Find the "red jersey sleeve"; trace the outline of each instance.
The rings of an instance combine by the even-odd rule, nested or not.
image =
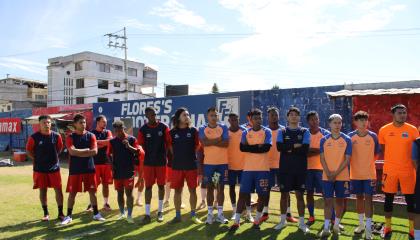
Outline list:
[[[108,141],[107,146],[107,155],[109,156],[113,153],[113,149],[110,141]]]
[[[96,136],[93,134],[91,134],[91,144],[90,149],[94,149],[97,148],[97,143]]]
[[[107,139],[112,139],[113,137],[112,133],[113,132],[109,131],[108,130]]]
[[[56,148],[57,152],[61,152],[63,149],[63,142],[62,138],[60,134],[58,134],[57,142],[56,144]]]
[[[35,143],[34,139],[33,139],[31,135],[28,139],[26,146],[26,150],[29,152],[33,152],[34,151]]]
[[[73,142],[72,139],[71,134],[70,134],[66,136],[66,146],[67,148],[71,148],[73,146]]]
[[[137,141],[139,145],[144,145],[145,140],[144,142],[144,136],[140,130],[139,130],[138,134]]]
[[[172,139],[171,139],[169,127],[166,127],[165,134],[165,142],[166,146],[170,146],[172,143]]]

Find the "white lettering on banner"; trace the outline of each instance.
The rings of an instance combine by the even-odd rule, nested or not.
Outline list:
[[[18,122],[3,122],[1,123],[0,124],[0,133],[18,133],[19,131],[18,126]]]
[[[154,107],[156,111],[157,114],[168,114],[172,112],[172,99],[167,99],[165,100],[147,101],[134,102],[134,103],[130,102],[122,103],[121,106],[121,116],[128,116],[145,115],[145,109],[148,107]]]
[[[239,115],[240,117],[240,98],[239,96],[235,96],[233,97],[229,97],[217,98],[216,101],[216,105],[219,113],[219,117],[220,121],[227,123],[228,123],[228,117],[229,113],[235,113]]]

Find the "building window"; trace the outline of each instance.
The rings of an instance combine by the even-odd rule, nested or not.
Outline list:
[[[44,95],[35,95],[35,99],[38,100],[44,100]]]
[[[98,88],[101,89],[108,89],[108,80],[98,79]]]
[[[128,76],[132,76],[137,77],[137,69],[133,68],[128,68]]]
[[[84,88],[84,78],[78,78],[80,79],[76,79],[76,89]]]
[[[76,104],[84,104],[84,97],[76,97]]]
[[[96,100],[99,102],[108,102],[108,98],[102,98],[100,97]]]
[[[102,72],[110,73],[110,64],[101,63],[97,63],[99,67],[99,71]]]
[[[82,62],[76,62],[75,65],[75,71],[79,71],[82,70]]]
[[[11,106],[9,104],[7,107],[8,112],[9,111],[11,111]]]
[[[120,99],[113,99],[114,102],[120,101]]]
[[[121,83],[117,81],[114,81],[114,87],[120,87]]]
[[[135,84],[130,84],[129,82],[128,87],[128,91],[131,92],[135,92]]]
[[[123,71],[123,67],[119,65],[114,65],[114,69],[117,71]]]

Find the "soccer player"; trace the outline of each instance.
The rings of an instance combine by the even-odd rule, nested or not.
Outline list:
[[[376,173],[375,160],[380,151],[377,135],[373,132],[368,130],[368,113],[363,111],[357,111],[353,117],[354,123],[357,129],[349,134],[352,142],[352,155],[350,161],[350,186],[352,194],[356,194],[357,199],[356,202],[356,207],[359,218],[359,225],[353,232],[360,235],[365,229],[364,222],[364,218],[366,215],[366,230],[365,239],[372,239],[372,227],[373,205],[372,197],[375,191],[376,181]]]
[[[75,198],[78,192],[88,191],[94,214],[93,219],[99,221],[105,221],[105,220],[98,211],[96,192],[97,188],[95,172],[95,167],[93,158],[97,153],[97,144],[95,135],[85,130],[86,128],[86,118],[80,114],[76,114],[73,119],[74,132],[66,137],[66,146],[70,156],[69,165],[69,174],[66,191],[69,193],[67,215],[61,223],[62,225],[66,225],[72,222],[72,214]]]
[[[117,120],[112,124],[115,137],[109,141],[108,152],[107,151],[108,156],[112,157],[112,163],[114,174],[114,186],[118,196],[118,204],[120,212],[119,220],[125,218],[124,193],[126,194],[127,215],[126,219],[128,223],[134,223],[132,216],[133,204],[134,200],[133,193],[135,173],[135,169],[139,162],[138,156],[140,152],[140,148],[135,137],[128,135],[125,131],[125,127],[123,121]]]
[[[416,173],[416,181],[415,192],[415,196],[420,196],[420,170],[419,166],[420,156],[420,138],[418,138],[413,142],[412,151],[412,160],[417,172]],[[420,239],[420,197],[416,197],[415,200],[414,208],[415,218],[415,223],[414,238],[416,239]]]
[[[233,213],[231,220],[234,220],[236,211],[236,191],[235,189],[237,184],[240,184],[241,178],[244,162],[244,153],[240,149],[240,145],[242,134],[245,129],[239,125],[239,118],[238,114],[234,113],[230,113],[228,116],[229,125],[229,134],[228,157],[228,163],[229,171],[228,169],[229,188],[229,192]],[[250,202],[247,202],[246,205],[247,213],[246,217],[248,222],[254,222],[251,212]]]
[[[196,151],[199,146],[198,130],[191,126],[191,121],[188,110],[185,108],[179,108],[175,113],[174,127],[170,130],[171,142],[169,146],[169,151],[171,152],[172,160],[172,173],[170,176],[170,180],[171,188],[175,190],[174,199],[174,203],[176,211],[176,216],[170,223],[176,223],[181,222],[181,214],[182,192],[185,180],[186,181],[190,195],[189,201],[191,210],[190,215],[193,223],[198,224],[203,223],[196,215],[197,196],[196,189],[198,185],[198,177]]]
[[[61,222],[64,218],[63,209],[63,198],[61,178],[58,155],[63,150],[63,144],[61,136],[58,133],[51,131],[51,117],[48,115],[42,115],[38,117],[39,123],[39,131],[31,135],[28,140],[26,147],[28,156],[33,160],[33,189],[39,189],[39,196],[44,214],[42,221],[49,221],[49,214],[47,200],[47,188],[53,188],[55,192],[56,201],[58,208],[58,218]]]
[[[229,141],[228,130],[227,126],[221,123],[218,123],[218,113],[216,107],[210,107],[207,111],[207,117],[208,123],[199,128],[199,135],[200,141],[204,148],[204,152],[203,181],[207,188],[207,198],[208,214],[206,224],[212,224],[213,222],[214,189],[217,188],[218,215],[215,221],[225,224],[229,221],[223,216],[224,190],[224,186],[228,181],[228,166],[227,149]]]
[[[385,218],[385,227],[383,228],[382,237],[386,238],[392,234],[391,221],[393,206],[394,195],[398,190],[398,184],[400,187],[402,192],[405,196],[405,200],[407,204],[407,208],[409,223],[409,237],[414,239],[414,204],[415,198],[414,193],[416,181],[416,172],[411,160],[412,144],[413,142],[419,135],[417,128],[410,124],[406,123],[407,115],[407,107],[401,104],[397,104],[391,108],[393,118],[393,122],[386,125],[381,128],[378,135],[380,145],[384,154],[384,160],[382,184],[382,189],[385,194],[385,202],[384,206]]]
[[[254,109],[251,113],[252,128],[247,129],[242,133],[242,137],[240,145],[240,150],[245,153],[244,156],[244,163],[241,181],[239,197],[235,217],[234,224],[230,227],[230,231],[236,231],[240,225],[240,216],[245,207],[246,203],[250,201],[251,195],[252,192],[256,191],[258,195],[258,200],[257,211],[261,213],[268,199],[270,170],[267,153],[270,149],[272,142],[271,129],[262,126],[262,112],[258,109]],[[259,228],[259,223],[257,219],[254,223],[254,228]]]
[[[322,179],[323,169],[320,160],[320,142],[323,137],[330,133],[329,131],[319,126],[320,124],[318,112],[311,111],[307,114],[306,118],[311,136],[310,137],[311,142],[310,143],[308,155],[308,169],[306,175],[306,190],[307,194],[306,198],[307,202],[307,207],[309,214],[309,218],[306,224],[309,226],[315,223],[314,208],[314,192],[322,193]]]
[[[335,219],[333,229],[334,234],[340,234],[340,221],[342,217],[344,208],[344,199],[349,196],[349,173],[348,168],[350,158],[352,154],[352,147],[351,140],[348,136],[341,132],[342,124],[342,117],[338,114],[332,114],[328,120],[331,131],[331,133],[322,138],[320,144],[320,157],[323,168],[323,186],[322,186],[324,198],[324,216],[325,220],[323,229],[320,234],[320,237],[328,237],[331,233],[329,229],[334,204],[333,200],[335,196]]]
[[[107,149],[109,140],[112,138],[112,132],[106,129],[107,124],[107,120],[104,115],[100,115],[96,117],[96,128],[91,131],[95,136],[97,140],[98,150],[98,154],[94,156],[95,171],[96,177],[96,181],[98,185],[102,183],[102,191],[104,202],[104,207],[103,205],[104,210],[110,211],[111,209],[108,201],[109,199],[109,187],[108,185],[113,183],[112,170],[112,166],[110,161],[107,155]],[[90,204],[86,210],[92,210],[92,209]]]
[[[170,141],[169,127],[156,119],[156,110],[152,107],[147,107],[145,110],[146,117],[149,121],[141,127],[138,134],[138,142],[143,148],[145,152],[144,169],[144,176],[146,189],[145,194],[145,215],[142,221],[143,224],[147,224],[151,222],[150,213],[150,207],[152,196],[152,187],[156,182],[158,186],[158,208],[157,221],[160,222],[164,221],[163,214],[163,205],[165,189],[166,177],[167,151]]]
[[[290,191],[295,191],[295,195],[297,200],[297,206],[299,217],[299,229],[305,234],[310,231],[304,221],[305,205],[303,196],[305,189],[306,174],[307,168],[307,154],[309,149],[310,139],[310,133],[308,129],[299,126],[300,118],[300,110],[295,107],[290,107],[287,112],[287,118],[288,126],[284,129],[278,130],[277,143],[277,148],[279,152],[281,152],[280,160],[279,177],[278,181],[280,185],[281,199],[280,205],[281,213],[280,223],[274,227],[277,231],[286,226],[286,216],[287,204]]]

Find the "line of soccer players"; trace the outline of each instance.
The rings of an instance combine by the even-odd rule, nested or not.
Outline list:
[[[339,234],[342,229],[340,222],[346,210],[346,199],[350,193],[356,194],[356,206],[359,217],[359,224],[353,232],[359,234],[365,231],[365,239],[372,239],[373,196],[376,186],[376,175],[375,160],[383,156],[384,161],[382,183],[382,189],[385,194],[385,225],[381,237],[388,237],[392,234],[391,221],[394,196],[400,188],[406,199],[409,223],[409,238],[420,239],[420,196],[420,184],[416,184],[416,171],[420,155],[420,141],[418,129],[406,122],[408,109],[400,103],[390,108],[394,120],[380,129],[378,136],[368,129],[368,114],[362,110],[353,115],[355,130],[346,135],[342,131],[342,117],[338,114],[331,115],[327,120],[331,131],[321,128],[318,113],[311,111],[305,116],[309,128],[300,127],[301,111],[294,106],[287,110],[287,127],[279,125],[279,110],[274,107],[268,109],[268,127],[263,126],[263,112],[256,108],[248,113],[248,124],[239,126],[239,116],[235,113],[229,114],[229,128],[219,121],[217,109],[212,107],[207,110],[207,123],[197,129],[192,127],[188,109],[180,107],[173,116],[172,128],[156,119],[156,110],[149,106],[145,112],[148,122],[140,128],[137,138],[127,134],[123,121],[116,121],[112,124],[113,134],[108,130],[106,117],[101,115],[96,118],[96,128],[90,132],[86,130],[86,118],[78,113],[73,120],[74,131],[66,137],[66,147],[70,156],[69,163],[69,176],[66,190],[69,194],[67,214],[63,214],[63,196],[58,155],[63,149],[62,137],[51,130],[51,117],[47,115],[39,116],[40,130],[28,138],[27,153],[33,160],[33,172],[34,189],[40,188],[40,199],[44,214],[43,220],[48,222],[47,188],[55,188],[59,219],[63,225],[71,223],[73,206],[78,192],[89,192],[90,202],[88,208],[93,211],[93,220],[105,221],[99,212],[96,194],[97,186],[101,183],[105,210],[109,210],[109,185],[113,183],[118,195],[119,218],[133,224],[132,214],[134,202],[133,191],[136,185],[134,179],[138,171],[138,204],[142,205],[141,194],[145,187],[145,215],[141,221],[143,225],[151,222],[152,186],[158,184],[158,202],[157,221],[162,223],[165,192],[165,184],[174,190],[174,201],[176,216],[169,222],[176,223],[181,221],[181,210],[184,181],[188,186],[191,220],[198,225],[202,221],[196,216],[197,202],[197,189],[200,179],[202,203],[206,200],[208,211],[206,224],[211,224],[215,221],[225,224],[229,223],[223,213],[224,197],[224,186],[228,184],[233,213],[231,231],[239,229],[242,212],[246,209],[246,220],[253,222],[253,227],[257,228],[269,218],[268,209],[271,188],[277,185],[281,193],[280,207],[281,213],[279,222],[275,227],[276,231],[286,227],[286,222],[298,222],[299,229],[305,233],[309,233],[309,226],[315,222],[314,207],[314,192],[322,193],[324,200],[324,225],[320,237],[329,237],[331,225],[335,234]],[[290,191],[295,193],[299,219],[295,220],[290,214]],[[258,196],[256,218],[251,215],[251,195],[256,192]],[[304,195],[305,191],[309,220],[304,222],[305,206]],[[240,184],[239,196],[236,201],[236,186]],[[169,192],[166,188],[166,201],[169,197]],[[216,206],[217,216],[212,215]]]

